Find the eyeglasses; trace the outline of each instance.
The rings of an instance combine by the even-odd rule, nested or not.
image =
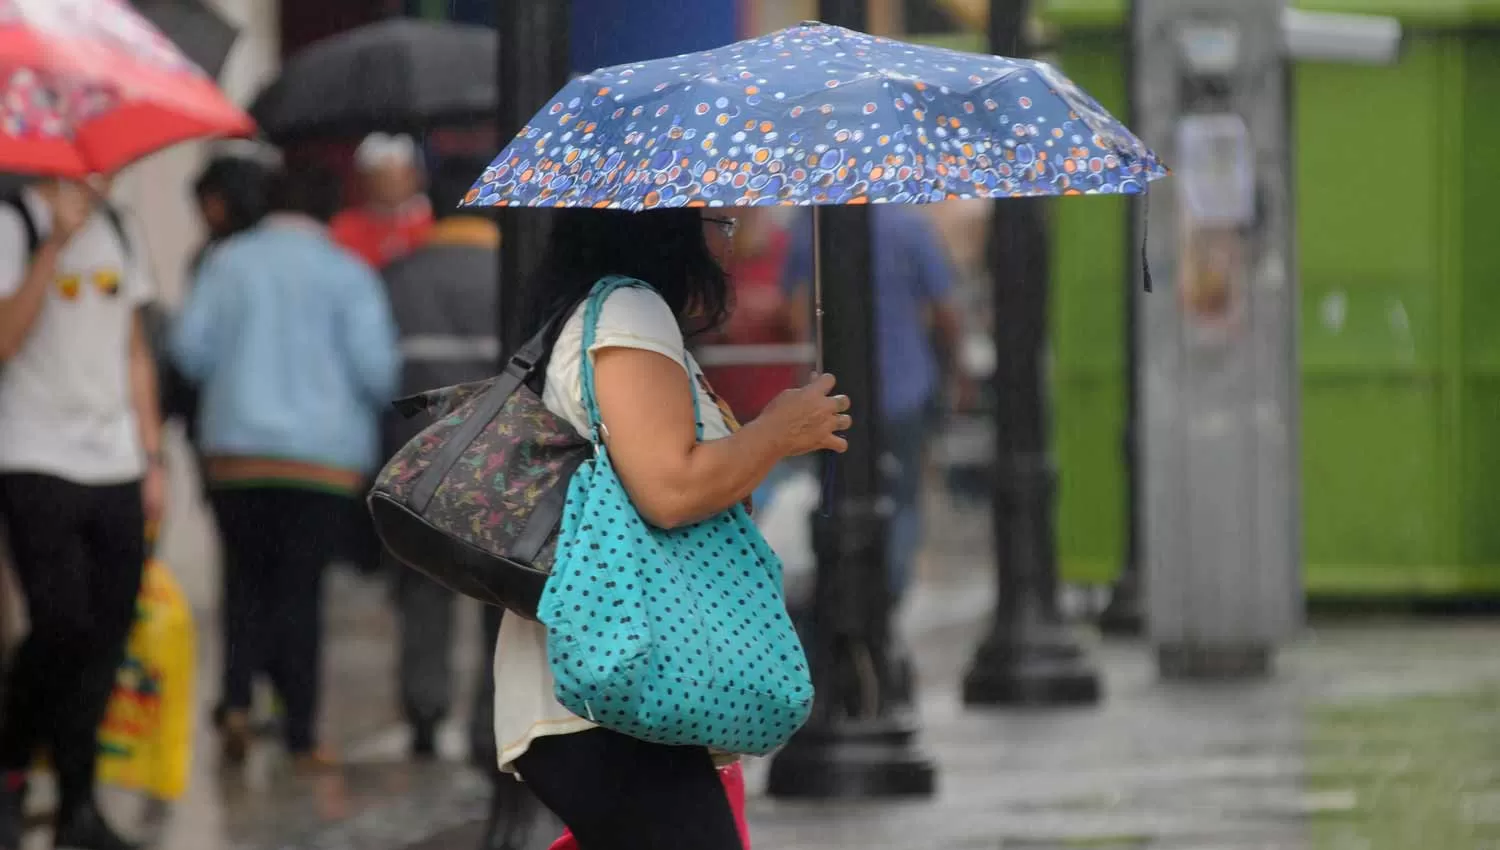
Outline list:
[[[738,226],[738,220],[733,218],[711,217],[704,216],[703,221],[706,223],[715,225],[719,228],[726,238],[733,239]]]

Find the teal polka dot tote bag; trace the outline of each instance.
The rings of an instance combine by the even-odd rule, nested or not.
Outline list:
[[[780,747],[806,720],[814,696],[807,661],[781,596],[782,566],[741,505],[688,527],[664,531],[641,518],[616,474],[601,438],[590,349],[603,301],[618,288],[646,284],[612,276],[597,283],[585,306],[581,384],[595,452],[572,476],[561,524],[556,562],[544,590],[537,615],[548,630],[548,653],[558,700],[572,712],[595,723],[642,740],[671,745],[696,745],[727,753],[761,755]],[[703,412],[694,393],[698,436],[703,437]]]

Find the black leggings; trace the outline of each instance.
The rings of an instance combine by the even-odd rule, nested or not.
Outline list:
[[[71,807],[92,794],[97,750],[97,730],[105,711],[133,621],[145,554],[145,523],[139,483],[105,486],[85,486],[51,476],[31,474],[0,474],[0,518],[6,522],[16,575],[26,598],[30,629],[15,658],[5,695],[4,722],[0,727],[0,771],[28,769],[40,746],[49,746],[58,775],[62,806]]]
[[[538,738],[516,762],[517,771],[539,799],[571,829],[581,850],[742,850],[736,824],[720,778],[706,750],[695,747],[671,747],[643,742],[609,730],[596,729],[585,732]]]
[[[253,677],[266,672],[285,706],[285,745],[294,754],[308,753],[316,748],[316,724],[319,698],[322,633],[322,576],[337,552],[350,498],[302,488],[270,486],[240,489],[214,489],[210,496],[224,549],[223,620],[224,661],[222,704],[227,710],[246,711],[251,707]]]

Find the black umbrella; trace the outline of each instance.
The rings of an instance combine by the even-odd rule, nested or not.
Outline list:
[[[219,76],[226,60],[238,36],[238,29],[201,0],[134,0],[133,5],[184,53],[191,60],[216,80]]]
[[[288,59],[279,77],[258,96],[250,111],[266,136],[278,144],[309,139],[349,137],[372,132],[422,132],[435,126],[480,120],[492,116],[497,100],[495,73],[498,40],[493,29],[478,26],[397,18],[368,25],[319,41]]]

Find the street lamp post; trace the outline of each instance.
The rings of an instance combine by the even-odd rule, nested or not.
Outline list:
[[[1045,366],[1048,284],[1044,201],[1008,199],[994,203],[991,251],[997,354],[995,377],[997,446],[993,506],[999,586],[997,609],[991,628],[978,648],[963,683],[963,699],[968,705],[1043,705],[1096,703],[1101,697],[1100,678],[1065,625],[1058,610],[1054,523],[1056,472],[1049,453]],[[1012,55],[1026,52],[1027,0],[991,0],[990,46],[993,53]]]
[[[768,790],[773,796],[808,798],[927,796],[935,792],[935,765],[914,745],[917,728],[908,708],[896,696],[897,673],[891,653],[891,595],[886,577],[885,556],[889,511],[882,498],[874,324],[875,295],[872,284],[868,207],[821,207],[820,254],[839,259],[822,265],[824,304],[830,320],[825,331],[826,368],[838,377],[841,391],[850,397],[856,427],[848,433],[849,449],[842,457],[825,456],[823,463],[835,465],[833,503],[812,520],[818,572],[813,609],[808,622],[808,654],[818,694],[812,718],[772,762]],[[867,30],[865,0],[822,0],[818,9],[824,22],[861,30]]]
[[[1141,471],[1139,419],[1140,413],[1139,346],[1136,332],[1139,316],[1137,269],[1141,267],[1143,247],[1138,237],[1141,226],[1133,208],[1127,205],[1128,250],[1130,254],[1124,282],[1125,315],[1124,370],[1126,405],[1122,450],[1125,475],[1125,543],[1120,574],[1112,586],[1108,604],[1099,617],[1099,628],[1107,635],[1129,638],[1140,636],[1144,632],[1142,546],[1142,507],[1144,500]],[[1132,0],[1129,7],[1126,69],[1127,91],[1134,91],[1135,53],[1140,3]],[[1129,101],[1127,124],[1138,125],[1138,112],[1133,96]]]
[[[498,40],[497,84],[498,100],[497,132],[502,144],[518,132],[555,92],[567,82],[569,71],[569,51],[570,3],[557,0],[506,0],[495,5]],[[500,255],[500,288],[497,319],[501,337],[502,363],[523,340],[522,281],[541,258],[548,233],[549,219],[546,210],[499,208],[503,240]]]
[[[496,4],[496,25],[498,38],[497,85],[497,138],[508,142],[568,79],[569,3],[556,0],[505,0]],[[525,332],[522,282],[543,256],[550,218],[543,210],[508,208],[497,211],[502,234],[496,319],[502,358],[496,369],[502,368],[512,351],[521,344]],[[540,850],[550,845],[560,826],[524,784],[500,775],[496,766],[492,801],[482,846],[483,850]]]

